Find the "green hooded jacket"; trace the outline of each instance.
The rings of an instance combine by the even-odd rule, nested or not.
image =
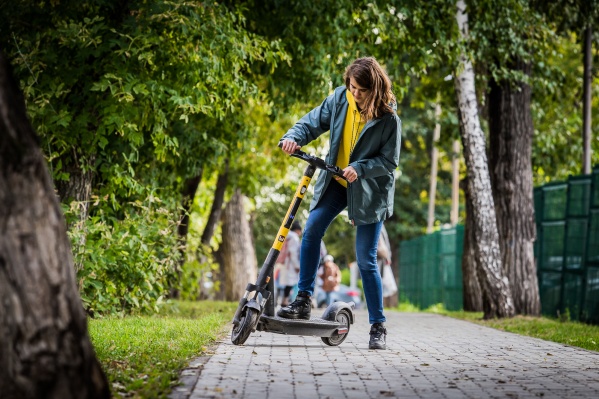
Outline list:
[[[353,183],[348,183],[348,216],[353,225],[363,225],[383,221],[391,216],[393,211],[395,180],[394,170],[398,167],[401,141],[401,122],[395,111],[367,122],[352,152],[349,163],[357,172],[359,178]],[[335,165],[342,136],[348,105],[345,85],[335,89],[334,93],[327,97],[322,103],[300,119],[281,139],[292,140],[303,147],[330,129],[330,150],[325,159],[327,163]],[[315,208],[332,179],[331,173],[320,170],[314,190],[314,195],[310,205],[310,211]]]

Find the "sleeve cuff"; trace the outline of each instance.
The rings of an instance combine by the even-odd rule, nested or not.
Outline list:
[[[352,162],[354,163],[349,164],[349,166],[352,166],[356,171],[359,178],[363,178],[364,175],[362,166],[358,163],[356,162]]]

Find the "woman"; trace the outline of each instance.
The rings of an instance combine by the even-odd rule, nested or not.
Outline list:
[[[340,212],[347,207],[350,221],[356,228],[356,257],[362,278],[371,326],[369,349],[386,349],[386,333],[382,294],[381,278],[376,259],[377,245],[383,221],[392,215],[395,182],[394,171],[398,166],[401,135],[401,122],[395,111],[396,102],[388,76],[375,59],[370,56],[356,60],[346,68],[344,76],[345,86],[339,87],[318,106],[302,118],[282,137],[280,145],[285,153],[290,154],[317,138],[326,131],[330,131],[330,151],[326,158],[326,162],[340,166],[347,181],[325,172],[319,173],[304,232],[300,254],[300,272],[297,297],[294,302],[277,313],[279,317],[295,319],[310,319],[311,301],[319,261],[320,243],[329,225]]]

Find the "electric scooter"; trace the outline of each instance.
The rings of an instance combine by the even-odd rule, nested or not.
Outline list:
[[[244,344],[252,332],[260,331],[292,335],[301,335],[321,337],[322,341],[329,346],[336,346],[341,344],[349,333],[350,325],[354,323],[354,302],[335,302],[327,307],[321,317],[312,317],[308,320],[282,318],[275,315],[273,270],[284,242],[316,169],[321,169],[329,172],[344,179],[342,170],[336,166],[328,164],[322,159],[298,150],[290,156],[300,159],[308,163],[294,197],[285,216],[272,246],[263,264],[255,284],[248,283],[246,290],[240,301],[232,322],[233,326],[231,336],[232,343],[236,345]]]

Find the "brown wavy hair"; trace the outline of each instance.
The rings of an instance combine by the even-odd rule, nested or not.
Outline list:
[[[354,78],[357,84],[369,91],[366,97],[365,105],[360,112],[367,120],[380,117],[387,113],[393,112],[392,104],[396,104],[396,98],[392,91],[392,84],[387,74],[374,57],[363,57],[357,59],[345,69],[344,78],[346,87],[349,91],[350,83],[350,78]]]

